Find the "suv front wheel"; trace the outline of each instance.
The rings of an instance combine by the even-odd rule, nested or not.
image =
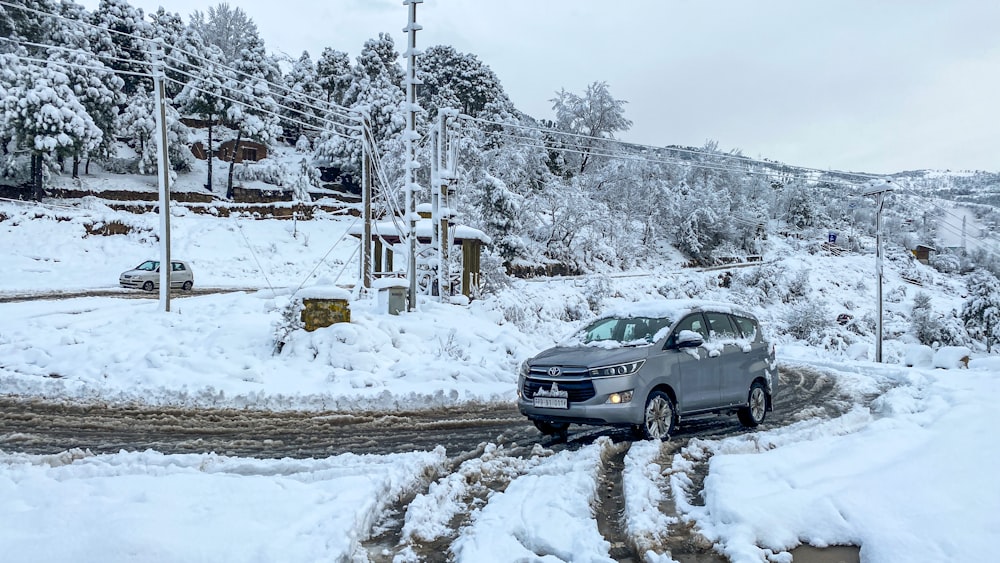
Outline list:
[[[646,440],[668,440],[674,429],[676,420],[676,412],[675,405],[670,396],[661,391],[653,391],[647,400],[644,412],[644,420],[639,432]]]

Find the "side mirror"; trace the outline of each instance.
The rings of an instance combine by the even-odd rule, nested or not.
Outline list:
[[[689,330],[683,330],[678,333],[676,340],[676,346],[679,348],[693,348],[701,346],[704,342],[703,336],[697,332]]]

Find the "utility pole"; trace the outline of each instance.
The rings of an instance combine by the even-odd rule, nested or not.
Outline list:
[[[405,165],[405,203],[407,219],[409,225],[408,240],[408,280],[409,284],[408,297],[408,311],[416,311],[416,223],[417,219],[415,199],[419,186],[415,180],[415,169],[419,167],[416,157],[416,147],[415,142],[419,137],[415,130],[415,122],[416,114],[419,109],[416,102],[416,87],[420,82],[416,77],[416,59],[420,52],[416,48],[416,32],[423,28],[416,21],[416,6],[424,0],[403,0],[403,4],[409,7],[408,25],[402,30],[408,34],[408,48],[403,54],[407,59],[406,79],[407,101],[407,122],[404,136],[407,152],[407,161]]]
[[[862,196],[875,196],[876,200],[876,266],[877,288],[877,318],[876,351],[876,362],[882,363],[883,325],[883,264],[882,241],[882,228],[881,217],[884,204],[885,193],[894,190],[887,179],[884,185],[874,187],[865,192]]]
[[[170,312],[170,277],[171,273],[170,210],[168,141],[166,119],[165,77],[163,67],[163,39],[158,39],[154,45],[152,70],[154,81],[154,94],[155,112],[159,141],[158,162],[159,210],[160,218],[160,255],[159,298],[164,312]]]
[[[372,271],[371,256],[372,234],[372,154],[373,148],[370,135],[371,130],[370,123],[367,113],[362,116],[362,188],[363,210],[363,223],[361,269],[361,279],[362,291],[369,291],[372,285]]]
[[[431,162],[432,243],[437,255],[436,277],[438,288],[439,301],[445,301],[446,293],[450,296],[450,281],[449,252],[451,244],[449,233],[449,220],[452,213],[448,205],[451,184],[456,176],[457,145],[451,143],[448,128],[448,118],[457,117],[457,110],[439,107],[437,125],[431,132],[432,155]]]

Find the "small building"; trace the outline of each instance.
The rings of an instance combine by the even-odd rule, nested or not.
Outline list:
[[[936,249],[928,245],[918,244],[915,249],[911,250],[911,251],[917,260],[919,262],[926,265],[929,263],[930,253],[932,252],[936,252]]]
[[[241,140],[236,154],[235,162],[240,163],[247,161],[255,162],[267,158],[268,154],[268,150],[266,145],[252,141]],[[214,154],[215,157],[228,163],[232,157],[236,140],[232,139],[221,143]],[[192,154],[199,160],[207,160],[207,151],[204,145],[199,141],[193,144],[191,148]]]

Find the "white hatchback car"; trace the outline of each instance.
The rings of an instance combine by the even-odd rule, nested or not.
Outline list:
[[[127,288],[142,289],[146,291],[152,291],[159,287],[160,273],[160,261],[148,260],[132,269],[122,273],[119,281],[121,286]],[[183,261],[171,261],[170,284],[171,289],[181,289],[185,291],[191,290],[193,286],[193,273],[189,265]]]

